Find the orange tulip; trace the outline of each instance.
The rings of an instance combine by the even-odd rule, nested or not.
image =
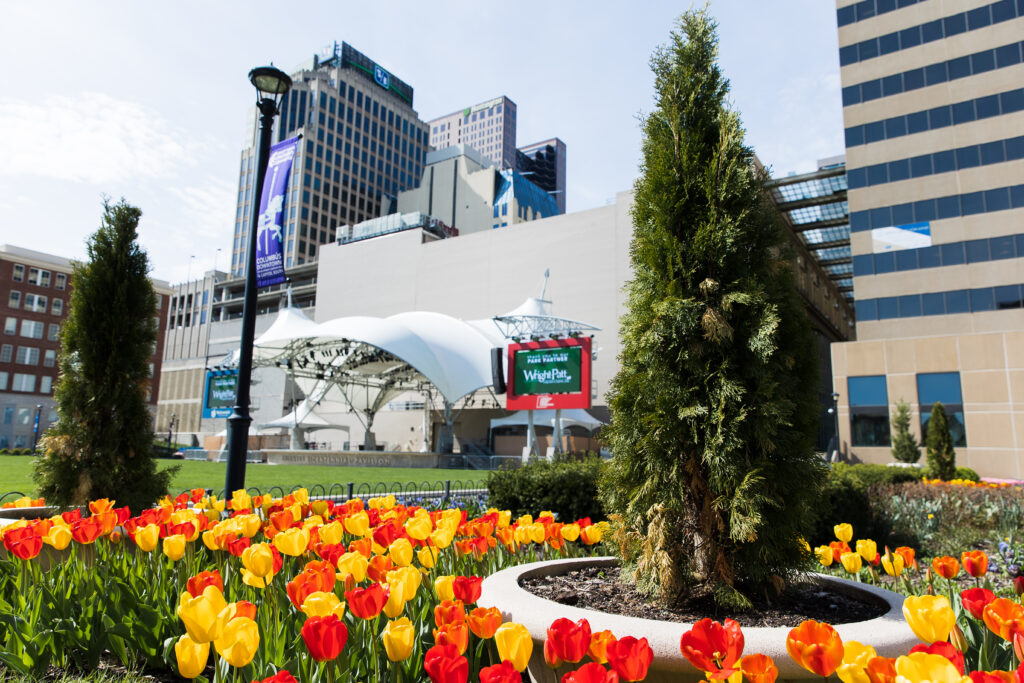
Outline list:
[[[966,551],[961,554],[961,562],[965,571],[971,576],[978,579],[988,571],[988,557],[983,551],[977,550],[972,551]]]
[[[870,659],[865,668],[865,672],[869,679],[870,683],[895,683],[896,679],[895,659],[885,657],[877,656]]]
[[[477,607],[467,615],[466,620],[469,628],[476,637],[483,639],[488,639],[493,637],[495,632],[502,622],[502,616],[500,610],[495,607],[486,608],[482,607]]]
[[[463,603],[458,600],[444,600],[434,608],[435,624],[439,627],[449,623],[458,622],[464,622],[467,618]]]
[[[936,574],[946,579],[951,579],[959,573],[960,565],[955,558],[948,556],[932,558],[932,567]]]
[[[744,677],[751,683],[774,683],[778,676],[778,670],[771,657],[761,654],[753,654],[742,657],[739,662],[740,668]]]
[[[844,650],[841,639],[833,627],[825,623],[805,619],[800,625],[789,632],[786,645],[791,658],[802,667],[819,676],[826,677],[831,676],[842,661]]]
[[[610,630],[605,630],[591,635],[591,639],[587,654],[594,661],[601,664],[607,663],[607,646],[617,640]]]
[[[996,598],[985,607],[982,615],[983,620],[990,630],[998,635],[1003,639],[1012,642],[1015,634],[1020,633],[1024,634],[1024,606],[1012,600],[1005,598]]]
[[[465,622],[453,622],[444,625],[433,631],[436,645],[452,645],[456,646],[460,655],[464,654],[468,646],[469,630]]]

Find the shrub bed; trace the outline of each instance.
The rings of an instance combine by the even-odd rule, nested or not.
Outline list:
[[[598,456],[591,455],[576,459],[569,458],[552,463],[541,461],[515,469],[499,470],[490,476],[487,483],[490,505],[499,509],[508,509],[515,515],[535,513],[539,510],[550,510],[563,522],[588,517],[595,519],[604,519],[604,513],[598,498],[597,483],[604,465]]]

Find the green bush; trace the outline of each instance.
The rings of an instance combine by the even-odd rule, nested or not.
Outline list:
[[[541,510],[549,510],[555,513],[560,521],[567,522],[589,516],[595,521],[604,519],[605,515],[597,496],[597,484],[604,464],[598,457],[590,457],[582,460],[564,460],[552,463],[544,461],[529,464],[517,469],[498,470],[488,478],[489,504],[497,508],[511,510],[514,516],[525,514],[537,515]]]
[[[965,480],[976,482],[980,482],[981,479],[977,472],[970,468],[965,466],[958,466],[955,471],[955,478]]]
[[[11,453],[10,449],[6,448],[0,448],[0,456],[5,455],[10,455]]]
[[[849,464],[837,463],[832,466],[817,507],[811,534],[812,545],[829,543],[835,539],[833,528],[836,524],[849,523],[853,526],[855,538],[871,538],[882,544],[892,529],[892,522],[871,504],[869,493],[870,487],[920,481],[922,474],[918,468],[902,468],[871,464]]]

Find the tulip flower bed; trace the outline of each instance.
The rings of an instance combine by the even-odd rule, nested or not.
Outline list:
[[[37,499],[33,499],[29,497],[25,496],[18,499],[0,504],[0,509],[17,509],[35,507],[41,507],[45,506],[45,499],[41,498]]]
[[[509,512],[492,511],[474,518],[457,508],[434,511],[397,504],[393,496],[337,504],[310,499],[303,489],[278,500],[237,492],[230,501],[211,499],[198,490],[135,516],[106,500],[91,502],[87,516],[76,510],[48,519],[18,522],[0,529],[7,555],[0,563],[0,663],[10,671],[37,678],[50,669],[90,671],[111,655],[128,667],[171,668],[184,678],[304,680],[466,680],[469,671],[488,680],[510,680],[524,669],[533,645],[522,626],[503,622],[499,611],[473,606],[480,594],[481,577],[517,563],[595,553],[606,525],[585,520],[559,524],[549,515],[512,519]]]

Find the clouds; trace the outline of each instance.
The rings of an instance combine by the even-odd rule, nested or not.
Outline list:
[[[142,178],[157,179],[173,176],[180,168],[195,164],[185,133],[162,117],[158,112],[138,103],[96,93],[79,95],[47,95],[36,101],[8,98],[0,99],[0,129],[6,132],[0,140],[0,175],[29,176],[99,185]]]

